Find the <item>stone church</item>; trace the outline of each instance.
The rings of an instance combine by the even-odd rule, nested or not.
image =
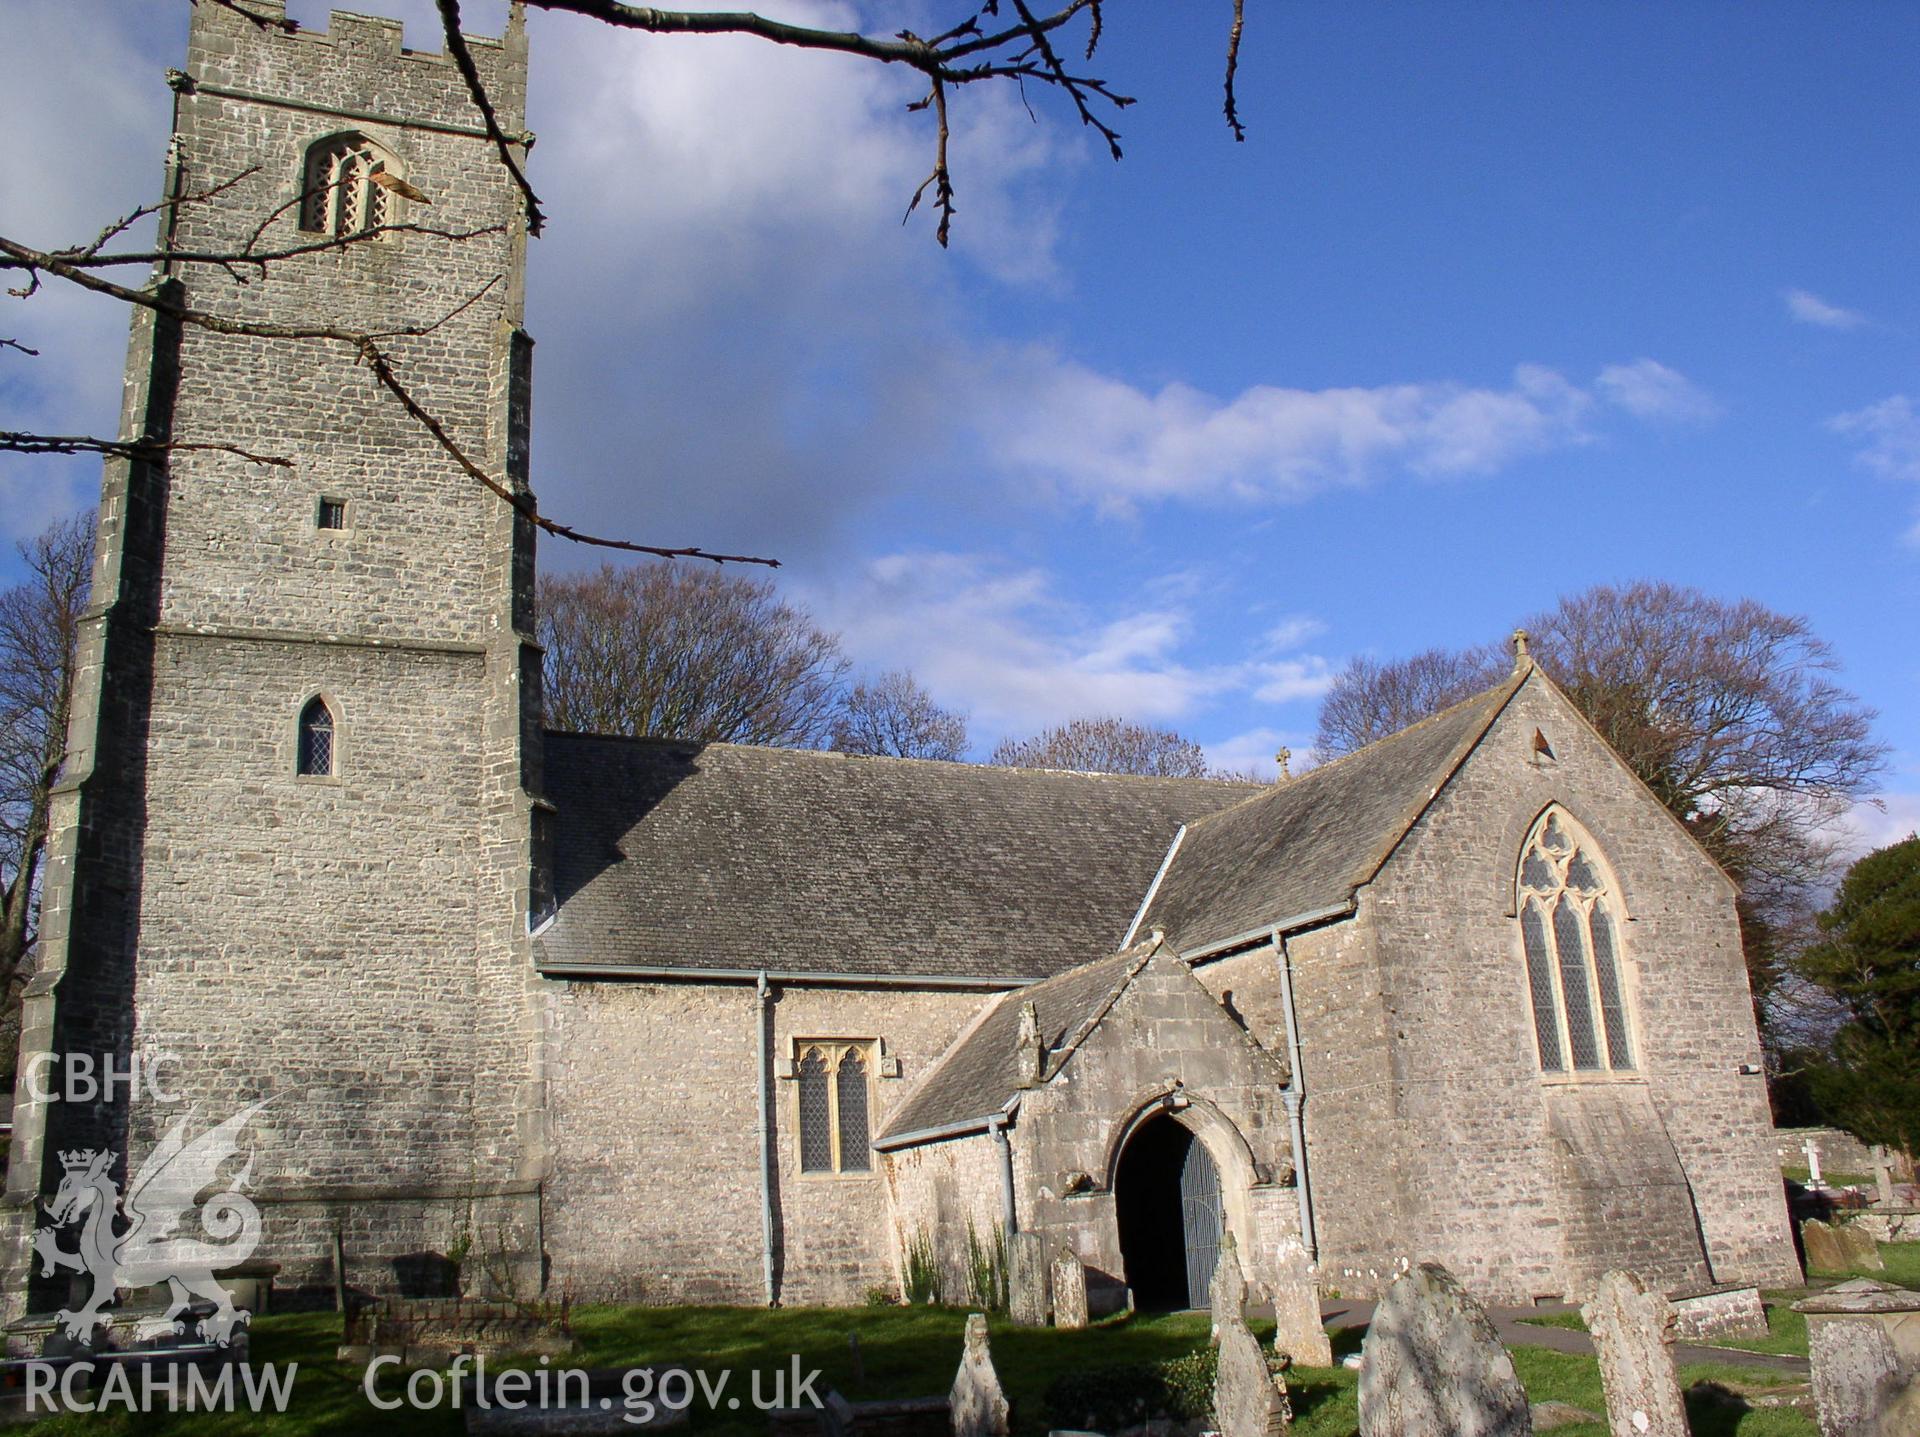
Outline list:
[[[1628,1266],[1673,1289],[1796,1280],[1730,883],[1521,650],[1507,681],[1376,745],[1272,786],[1125,777],[542,732],[530,523],[455,467],[341,343],[233,338],[145,309],[133,321],[123,429],[292,455],[291,471],[210,449],[106,466],[95,583],[46,879],[42,963],[28,995],[21,1054],[170,1055],[167,1089],[84,1103],[19,1093],[8,1192],[12,1311],[59,1305],[26,1260],[37,1199],[58,1181],[60,1151],[106,1147],[134,1165],[182,1114],[204,1128],[258,1099],[251,1187],[281,1287],[329,1289],[337,1250],[353,1287],[391,1292],[464,1258],[463,1278],[531,1293],[652,1302],[849,1303],[936,1271],[961,1301],[971,1256],[1026,1233],[1084,1260],[1098,1303],[1187,1306],[1229,1232],[1259,1293],[1297,1242],[1327,1288],[1364,1295],[1412,1261],[1442,1260],[1483,1296],[1514,1302],[1580,1292],[1606,1267]],[[176,93],[168,195],[233,181],[216,203],[180,206],[168,234],[179,252],[301,245],[410,220],[477,238],[398,232],[289,259],[246,286],[204,266],[163,265],[154,286],[186,305],[236,318],[415,332],[386,342],[408,387],[487,470],[528,494],[533,344],[522,324],[522,211],[451,60],[402,48],[399,24],[336,12],[326,33],[268,27],[202,3]],[[471,43],[507,133],[523,139],[526,48],[517,15],[504,38]]]

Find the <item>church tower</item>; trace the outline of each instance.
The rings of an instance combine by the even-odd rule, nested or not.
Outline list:
[[[46,875],[40,964],[27,999],[8,1191],[17,1313],[38,1197],[60,1179],[60,1150],[111,1148],[125,1176],[179,1118],[192,1136],[263,1098],[246,1136],[265,1233],[256,1257],[281,1264],[281,1285],[329,1284],[336,1232],[355,1287],[405,1287],[423,1258],[461,1248],[532,1261],[545,1153],[537,994],[527,932],[541,829],[539,653],[533,642],[533,526],[475,480],[378,383],[352,343],[219,334],[159,310],[135,314],[122,431],[290,459],[286,468],[215,449],[176,449],[164,463],[108,461],[93,592]],[[246,11],[194,5],[187,69],[168,75],[177,98],[161,236],[172,254],[310,249],[258,271],[170,261],[153,281],[168,306],[303,331],[376,332],[400,382],[482,469],[527,493],[531,342],[522,327],[523,209],[452,58],[404,49],[399,23],[335,12],[324,34],[285,24],[283,0],[249,0]],[[517,6],[504,39],[469,41],[480,76],[523,158],[526,51]],[[159,1082],[70,1085],[79,1071],[144,1072]],[[31,1293],[31,1307],[60,1306],[65,1283]],[[405,226],[341,246],[326,243],[380,226]]]

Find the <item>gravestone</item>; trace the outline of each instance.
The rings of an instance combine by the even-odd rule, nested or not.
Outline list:
[[[1819,1147],[1811,1137],[1803,1142],[1803,1152],[1807,1160],[1809,1172],[1809,1187],[1818,1188],[1824,1186]]]
[[[1612,1437],[1689,1437],[1689,1426],[1671,1352],[1673,1312],[1666,1298],[1629,1272],[1610,1271],[1600,1279],[1595,1292],[1581,1308],[1598,1358]]]
[[[1484,1308],[1438,1263],[1423,1263],[1398,1277],[1376,1308],[1364,1342],[1358,1393],[1360,1437],[1531,1437],[1532,1427],[1527,1396]]]
[[[1273,1348],[1301,1366],[1328,1367],[1333,1365],[1332,1347],[1322,1320],[1318,1290],[1304,1246],[1298,1239],[1290,1236],[1281,1240],[1273,1298],[1276,1326]]]
[[[1052,1265],[1053,1314],[1055,1327],[1066,1329],[1084,1328],[1089,1321],[1087,1283],[1084,1266],[1076,1253],[1069,1249],[1061,1254]]]
[[[1210,1282],[1210,1302],[1212,1322],[1211,1341],[1220,1342],[1227,1320],[1243,1321],[1247,1287],[1237,1256],[1237,1245],[1231,1232],[1223,1232],[1220,1239],[1215,1269]]]
[[[1038,1233],[1015,1233],[1006,1242],[1009,1315],[1014,1322],[1028,1326],[1045,1326],[1048,1317],[1047,1268],[1044,1242]]]
[[[1871,1152],[1871,1159],[1876,1185],[1876,1201],[1879,1206],[1890,1207],[1894,1205],[1895,1197],[1892,1180],[1892,1164],[1889,1151],[1885,1145],[1875,1145]]]
[[[1911,1437],[1920,1431],[1920,1376],[1904,1368],[1891,1336],[1872,1321],[1842,1318],[1811,1328],[1809,1343],[1813,1388],[1821,1437]]]
[[[987,1322],[984,1314],[970,1314],[966,1323],[962,1359],[949,1395],[950,1426],[953,1437],[1007,1437],[1009,1430],[1009,1406],[991,1360]]]
[[[1832,1225],[1832,1232],[1837,1243],[1841,1260],[1838,1266],[1845,1270],[1884,1271],[1884,1263],[1872,1234],[1868,1229],[1855,1222],[1840,1222]]]
[[[1838,1271],[1848,1267],[1835,1227],[1819,1219],[1810,1219],[1802,1224],[1800,1231],[1808,1271]]]
[[[1214,1425],[1221,1437],[1276,1437],[1287,1430],[1291,1421],[1291,1411],[1283,1380],[1270,1370],[1264,1352],[1242,1317],[1234,1314],[1221,1323],[1214,1392]]]
[[[1814,1294],[1793,1306],[1807,1321],[1814,1393],[1823,1437],[1858,1434],[1862,1437],[1908,1437],[1920,1431],[1920,1294],[1872,1279],[1854,1279]]]

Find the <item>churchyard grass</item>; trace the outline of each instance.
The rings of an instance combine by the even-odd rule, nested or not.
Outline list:
[[[574,1313],[581,1352],[567,1363],[583,1367],[668,1363],[738,1371],[786,1369],[793,1353],[825,1374],[819,1388],[836,1387],[853,1400],[944,1394],[959,1358],[964,1309],[891,1307],[823,1309],[584,1307]],[[333,1361],[340,1320],[325,1313],[262,1317],[255,1326],[253,1361],[300,1364],[291,1410],[265,1418],[246,1413],[139,1416],[117,1413],[56,1419],[35,1429],[52,1437],[83,1433],[167,1437],[347,1437],[385,1433],[453,1437],[464,1430],[457,1410],[376,1412],[363,1399],[360,1368]],[[1201,1312],[1111,1320],[1077,1332],[1018,1328],[996,1319],[992,1330],[994,1362],[1014,1406],[1016,1433],[1027,1437],[1047,1431],[1044,1393],[1057,1376],[1095,1366],[1165,1360],[1191,1352],[1208,1338],[1208,1317]],[[1297,1369],[1289,1375],[1295,1437],[1351,1437],[1356,1428],[1356,1373],[1337,1369]],[[1605,1410],[1593,1359],[1525,1347],[1512,1349],[1516,1367],[1534,1402],[1563,1401],[1596,1412]],[[1697,1389],[1688,1396],[1696,1437],[1814,1437],[1812,1420],[1788,1409],[1752,1409]],[[761,1437],[767,1427],[759,1413],[696,1412],[688,1430],[697,1437]],[[1773,1374],[1728,1366],[1681,1368],[1681,1383],[1718,1382],[1738,1392],[1771,1383]],[[1357,1350],[1360,1333],[1348,1329],[1333,1335],[1336,1356]],[[1557,1428],[1563,1437],[1605,1437],[1604,1423]],[[849,1335],[859,1333],[863,1378],[856,1381]],[[1271,1326],[1255,1322],[1255,1333],[1266,1340]]]

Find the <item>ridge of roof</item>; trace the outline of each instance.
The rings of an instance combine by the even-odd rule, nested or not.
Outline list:
[[[1536,670],[1530,657],[1498,682],[1366,744],[1272,785],[1263,785],[1263,791],[1252,794],[1243,802],[1198,818],[1188,825],[1189,829],[1198,828],[1234,812],[1246,804],[1283,789],[1289,790],[1340,768],[1384,745],[1415,735],[1421,730],[1438,724],[1470,706],[1484,702],[1501,689],[1510,689],[1500,707],[1517,692],[1527,676]],[[1475,736],[1475,744],[1497,715],[1497,710]]]
[[[916,1133],[951,1132],[960,1124],[985,1124],[1024,1088],[1018,1078],[1016,1044],[1020,1011],[1031,1002],[1042,1015],[1042,1035],[1057,1034],[1049,1043],[1041,1081],[1051,1079],[1158,949],[1151,941],[1117,953],[1108,953],[1063,970],[1030,987],[998,995],[968,1024],[896,1108],[876,1140],[876,1146],[897,1146]],[[1044,1005],[1064,994],[1068,1012],[1062,1020],[1050,1018]],[[1097,980],[1093,992],[1079,992],[1091,980]]]
[[[1195,820],[1141,923],[1167,928],[1178,950],[1188,957],[1211,956],[1270,926],[1307,913],[1322,914],[1350,903],[1356,890],[1372,879],[1536,670],[1531,661],[1522,661],[1501,681],[1375,742],[1258,795]]]
[[[1210,784],[1224,790],[1249,789],[1248,797],[1255,797],[1268,786],[1256,780],[1192,775],[1135,774],[1098,770],[1023,766],[882,754],[853,754],[835,750],[651,735],[609,734],[576,730],[544,729],[545,740],[582,741],[665,748],[719,749],[856,764],[928,766],[1004,775],[1049,775],[1148,784]]]

